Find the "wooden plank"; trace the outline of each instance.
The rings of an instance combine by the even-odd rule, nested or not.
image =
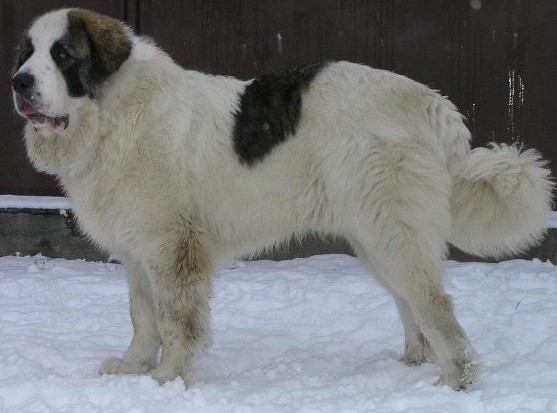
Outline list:
[[[529,19],[528,42],[526,46],[524,64],[524,98],[523,127],[524,139],[528,146],[532,146],[538,148],[546,158],[552,161],[554,176],[557,176],[557,146],[556,142],[557,120],[557,7],[557,1],[545,1],[535,0],[530,2]]]

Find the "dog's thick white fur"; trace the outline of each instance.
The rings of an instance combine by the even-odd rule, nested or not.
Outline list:
[[[69,197],[84,232],[100,246],[123,259],[129,283],[134,336],[123,358],[109,358],[101,365],[101,373],[149,373],[160,382],[188,376],[188,363],[195,351],[209,342],[209,301],[214,261],[254,252],[308,232],[334,234],[345,237],[381,284],[393,294],[407,335],[403,361],[414,366],[432,358],[442,368],[441,382],[457,390],[471,387],[477,370],[473,349],[454,315],[451,300],[442,288],[443,264],[448,242],[476,255],[495,256],[522,251],[543,237],[552,188],[549,172],[537,152],[503,145],[470,150],[470,135],[454,105],[429,88],[397,74],[345,62],[328,63],[305,89],[297,131],[251,167],[240,162],[231,138],[240,97],[250,82],[186,71],[152,43],[122,29],[133,46],[129,57],[99,85],[93,96],[69,97],[61,86],[45,88],[49,101],[65,103],[64,113],[72,113],[67,130],[48,122],[26,124],[25,139],[28,155],[37,169],[56,175]],[[27,69],[40,76],[43,64],[57,70],[44,51],[62,34],[68,9],[41,16],[30,28],[30,36],[42,58],[25,62],[19,71]]]

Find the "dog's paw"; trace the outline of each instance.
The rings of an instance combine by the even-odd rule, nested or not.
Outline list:
[[[149,364],[133,363],[127,362],[120,358],[114,357],[109,357],[103,361],[101,365],[99,370],[99,374],[145,374],[152,370],[153,366]]]
[[[405,351],[404,355],[398,360],[406,365],[412,367],[416,367],[420,365],[429,361],[426,354],[423,350],[421,351],[414,351],[416,352]]]
[[[479,369],[479,365],[469,360],[464,363],[458,363],[458,368],[448,372],[444,372],[436,385],[445,385],[449,386],[456,391],[467,391],[472,388],[476,380]]]
[[[156,368],[151,372],[151,377],[161,385],[174,380],[180,376],[174,369],[169,369],[160,366]]]
[[[432,360],[433,354],[432,350],[429,344],[426,339],[422,336],[420,340],[413,342],[409,344],[407,343],[405,347],[404,355],[400,359],[400,361],[409,366],[414,367],[419,366],[424,363]]]

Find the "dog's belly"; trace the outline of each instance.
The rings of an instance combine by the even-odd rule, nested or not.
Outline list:
[[[306,157],[309,152],[293,150],[289,144],[285,144],[258,167],[252,168],[237,164],[235,159],[231,161],[230,172],[203,177],[204,189],[199,195],[203,208],[203,221],[209,234],[213,237],[214,246],[218,253],[227,257],[252,253],[287,240],[294,236],[307,234],[309,232],[335,232],[338,228],[332,217],[332,207],[328,200],[325,178],[319,175],[316,168]]]

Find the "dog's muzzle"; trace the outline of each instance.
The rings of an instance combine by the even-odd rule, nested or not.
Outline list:
[[[15,94],[14,103],[19,114],[20,114],[36,125],[43,124],[49,124],[54,130],[62,131],[68,128],[69,124],[69,114],[57,116],[49,116],[41,112],[39,109],[41,105],[38,101],[38,95],[35,86],[35,77],[31,74],[27,72],[16,73],[12,80],[12,87]]]
[[[12,83],[13,90],[20,96],[25,99],[30,100],[34,97],[35,91],[35,80],[34,76],[27,72],[17,73],[13,78]]]

